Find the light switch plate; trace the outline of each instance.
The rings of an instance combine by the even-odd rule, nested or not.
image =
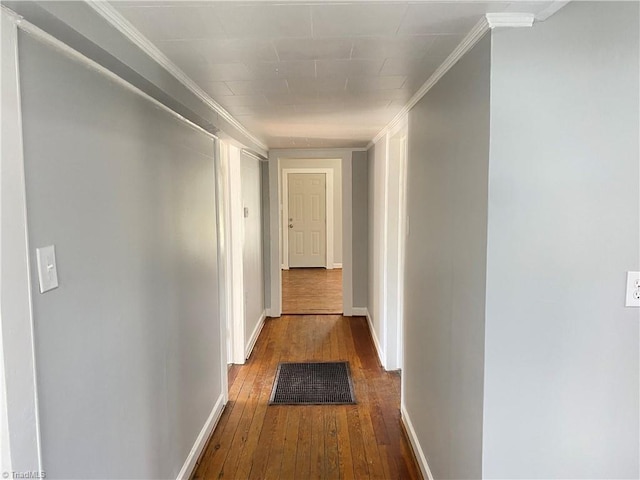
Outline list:
[[[53,245],[36,249],[36,253],[40,292],[43,293],[58,287],[57,270],[55,256],[55,249]]]
[[[625,306],[630,307],[640,307],[640,272],[629,271],[627,274],[626,295],[626,299]]]

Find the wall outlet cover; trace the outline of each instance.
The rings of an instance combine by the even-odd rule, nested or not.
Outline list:
[[[626,296],[625,307],[640,307],[640,272],[630,271],[627,274],[626,292]]]

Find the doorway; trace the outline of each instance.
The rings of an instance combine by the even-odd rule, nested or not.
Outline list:
[[[336,254],[341,255],[341,240],[341,228],[336,228],[336,217],[340,216],[342,205],[342,192],[334,190],[335,178],[340,176],[341,160],[318,160],[306,162],[303,167],[284,164],[281,170],[282,217],[282,314],[336,314],[343,313],[343,283],[341,262],[335,262]]]

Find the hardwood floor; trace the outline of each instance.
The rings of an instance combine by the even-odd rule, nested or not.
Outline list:
[[[277,479],[288,480],[325,479],[416,479],[421,478],[410,447],[401,427],[399,410],[400,378],[397,373],[386,372],[379,366],[366,321],[363,317],[343,317],[339,315],[287,316],[267,320],[253,352],[246,364],[232,369],[229,401],[215,430],[196,467],[194,479]],[[301,406],[267,405],[278,363],[286,361],[339,361],[350,361],[357,405]]]
[[[282,271],[282,313],[287,314],[312,314],[343,313],[342,287],[342,269],[327,270],[322,268],[296,268]]]

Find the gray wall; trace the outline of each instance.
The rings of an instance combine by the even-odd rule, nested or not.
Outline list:
[[[369,257],[368,268],[369,274],[368,297],[369,301],[368,310],[373,326],[375,338],[378,340],[380,348],[385,344],[385,339],[383,326],[384,304],[384,287],[383,283],[384,263],[384,227],[386,187],[385,175],[386,169],[386,163],[387,137],[385,136],[376,143],[368,152],[368,171],[369,175],[368,192],[368,203]],[[385,359],[385,352],[379,352],[381,358]]]
[[[482,471],[482,423],[487,197],[487,184],[489,153],[489,90],[491,43],[488,34],[446,74],[409,113],[408,178],[408,211],[410,230],[406,245],[405,296],[405,360],[403,375],[405,407],[435,478],[480,478]]]
[[[38,292],[36,271],[32,267],[37,376],[43,463],[48,478],[175,478],[221,393],[220,325],[218,316],[213,141],[106,78],[21,34],[19,38],[29,239],[34,266],[35,248],[55,243],[60,287],[43,295]]]
[[[243,218],[243,273],[244,295],[245,335],[245,347],[249,346],[253,333],[257,327],[265,309],[264,302],[263,250],[262,239],[262,218],[261,169],[259,160],[243,153],[241,157],[241,183],[243,208],[248,208],[248,216]]]
[[[531,29],[495,30],[493,36],[491,153],[488,242],[484,458],[484,476],[491,478],[639,478],[639,406],[638,385],[639,311],[624,307],[625,271],[640,270],[639,247],[639,65],[638,2],[572,2],[544,23],[538,23]]]
[[[148,94],[208,131],[216,132],[223,138],[230,138],[261,154],[266,154],[262,147],[256,144],[176,79],[173,75],[163,69],[150,57],[99,15],[86,2],[70,1],[10,1],[3,0],[2,3],[21,15],[29,21],[101,65],[107,68]]]
[[[353,306],[359,308],[368,307],[368,236],[368,164],[366,152],[353,152],[352,157],[352,220],[353,224],[352,233],[353,291]]]

